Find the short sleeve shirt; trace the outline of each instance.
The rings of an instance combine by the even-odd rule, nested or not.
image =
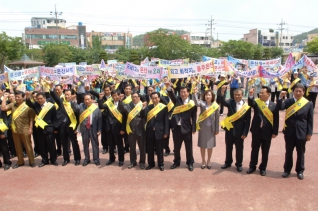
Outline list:
[[[35,118],[35,113],[33,109],[32,108],[28,108],[22,112],[15,120],[12,119],[12,123],[14,121],[15,125],[16,125],[16,129],[18,134],[27,134],[29,130],[30,122],[30,118]],[[12,114],[17,110],[19,106],[18,107],[16,103],[9,103],[11,104],[7,105],[8,110],[12,110]]]

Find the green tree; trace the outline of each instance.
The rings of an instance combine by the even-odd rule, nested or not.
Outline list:
[[[98,36],[93,36],[92,40],[92,44],[91,47],[88,48],[88,62],[91,63],[100,63],[99,57],[100,53],[104,50],[101,42],[101,38]]]
[[[68,46],[63,44],[48,44],[43,47],[43,52],[44,56],[43,57],[45,62],[47,66],[52,66],[50,67],[57,65],[58,63],[71,62],[72,60],[72,53]]]
[[[68,46],[69,50],[73,53],[72,54],[70,62],[76,62],[77,64],[81,62],[88,62],[88,51],[86,49],[82,49],[74,46]]]
[[[108,60],[107,55],[107,54],[105,50],[104,50],[100,52],[99,57],[99,61],[101,61],[103,59],[106,64],[107,62],[107,58]]]
[[[255,45],[254,47],[255,49],[254,54],[254,58],[255,60],[259,60],[263,58],[263,55],[264,49],[262,45]]]
[[[129,61],[130,62],[135,63],[133,64],[139,65],[140,64],[140,60],[138,56],[138,54],[136,50],[132,50],[130,54]]]
[[[3,33],[0,33],[0,69],[2,70],[4,69],[4,65],[11,61],[15,60],[20,59],[24,52],[25,48],[21,41],[21,37],[12,37],[8,36],[5,32],[1,32]]]
[[[43,56],[43,50],[41,49],[26,49],[25,54],[26,52],[26,54],[31,60],[43,62],[44,61]]]
[[[272,58],[271,51],[271,49],[269,48],[264,48],[263,60],[264,59],[266,59],[267,60]]]
[[[284,52],[282,48],[278,47],[273,47],[269,50],[271,50],[271,58],[277,58],[282,56]]]
[[[119,47],[115,54],[115,58],[119,61],[121,62],[125,62],[129,60],[130,56],[130,54],[131,50],[126,48],[122,46],[120,47]]]
[[[252,46],[255,46],[251,43],[240,40],[231,40],[227,42],[223,42],[221,47],[220,48],[220,49],[222,56],[226,56],[230,55],[236,58],[245,59],[252,59],[254,58],[254,54],[255,48]]]
[[[311,41],[307,43],[307,51],[311,53],[318,53],[318,38],[316,38]]]

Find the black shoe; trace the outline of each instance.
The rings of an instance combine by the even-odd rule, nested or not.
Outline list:
[[[143,163],[140,164],[140,169],[145,169],[145,164]]]
[[[24,158],[28,157],[27,156],[26,152],[23,152],[23,153]]]
[[[188,165],[188,169],[189,171],[193,171],[194,169],[193,164],[189,164],[191,165]]]
[[[164,166],[161,166],[159,167],[160,171],[164,171]]]
[[[266,170],[260,170],[260,175],[262,176],[266,176]]]
[[[95,163],[96,166],[100,166],[100,162],[98,161],[96,162]]]
[[[54,163],[50,163],[53,164],[51,165],[58,166],[58,163],[55,161]]]
[[[211,166],[207,166],[207,169],[211,169],[212,167]]]
[[[242,167],[241,166],[237,166],[237,170],[238,172],[242,172]]]
[[[131,163],[128,167],[128,169],[130,169],[134,167],[135,165],[136,167],[136,163]]]
[[[4,171],[6,171],[10,169],[11,165],[7,164],[5,164],[4,169]]]
[[[245,173],[249,174],[253,173],[256,169],[254,168],[249,168],[247,172]]]
[[[125,164],[124,163],[123,161],[119,161],[119,162],[118,166],[121,167]]]
[[[43,162],[39,165],[40,168],[48,164],[49,163]]]
[[[13,158],[17,156],[14,154],[13,153],[10,157],[11,160]]]
[[[299,180],[303,180],[304,178],[304,177],[303,173],[299,172],[298,174],[297,172],[297,177]]]
[[[174,163],[170,168],[170,169],[174,169],[178,167],[179,166],[181,165],[179,164]]]
[[[107,149],[103,149],[102,154],[105,154],[109,151]]]
[[[290,172],[284,172],[282,175],[283,178],[287,178],[290,174]]]
[[[21,167],[19,166],[24,166],[24,164],[17,164],[11,168],[14,169]]]
[[[153,168],[155,166],[153,165],[148,165],[146,168],[146,170],[149,170]]]
[[[164,155],[166,157],[170,155],[170,151],[166,151]]]
[[[75,166],[81,165],[80,164],[80,160],[76,160],[75,162]]]
[[[30,164],[28,165],[32,168],[36,167],[35,166],[34,162],[33,164]]]
[[[109,160],[106,164],[107,165],[105,166],[110,165],[115,161]]]
[[[0,159],[0,169],[2,167],[2,163]]]
[[[225,169],[229,167],[231,167],[231,165],[225,164],[221,166],[221,169]]]
[[[205,165],[201,165],[201,168],[202,170],[205,169],[206,166]]]
[[[56,155],[57,157],[61,156],[61,153],[57,153]]]
[[[90,162],[91,161],[86,161],[86,159],[82,165],[83,166],[87,166]]]
[[[64,161],[62,164],[62,166],[66,166],[70,161]]]
[[[39,156],[38,153],[34,153],[34,158],[35,158]]]

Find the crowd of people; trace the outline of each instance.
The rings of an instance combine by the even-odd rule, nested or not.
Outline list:
[[[128,79],[120,80],[111,76],[100,76],[89,82],[84,76],[65,80],[69,83],[57,82],[49,78],[29,79],[3,84],[0,92],[1,102],[0,125],[0,140],[4,169],[9,170],[12,164],[11,159],[17,156],[17,163],[11,167],[15,169],[25,165],[24,158],[28,157],[30,167],[35,167],[34,158],[41,156],[41,167],[50,164],[58,166],[57,157],[64,156],[62,166],[66,166],[71,161],[71,147],[75,164],[85,166],[92,162],[97,166],[101,165],[99,155],[99,135],[103,154],[110,154],[106,165],[111,165],[117,160],[120,167],[124,165],[125,152],[130,154],[129,169],[137,165],[136,145],[138,144],[140,169],[150,170],[156,166],[155,154],[160,171],[164,171],[164,156],[169,156],[171,151],[169,143],[171,130],[173,143],[174,160],[170,170],[180,166],[181,160],[180,150],[184,142],[186,153],[186,163],[189,171],[194,171],[193,144],[193,135],[198,132],[198,144],[201,154],[201,169],[211,169],[212,150],[216,145],[216,141],[220,128],[225,129],[225,142],[226,146],[225,163],[220,168],[225,169],[231,166],[233,162],[232,151],[235,144],[235,165],[238,172],[242,171],[244,141],[250,130],[252,138],[252,147],[248,173],[253,173],[257,167],[260,148],[262,153],[262,159],[259,166],[260,174],[265,177],[271,140],[278,135],[279,125],[279,110],[286,110],[283,130],[286,147],[283,178],[289,177],[293,164],[293,151],[296,146],[297,153],[296,170],[298,179],[303,179],[305,145],[311,138],[313,131],[313,112],[318,90],[318,86],[313,79],[313,75],[307,75],[306,67],[283,78],[266,79],[262,78],[253,78],[246,80],[245,93],[243,89],[244,79],[235,75],[229,76],[220,74],[217,78],[207,76],[176,79],[170,79],[166,76],[161,80],[157,79],[143,80]],[[82,138],[84,156],[83,163],[78,141],[78,132]],[[219,117],[223,115],[224,107],[228,109],[227,115],[221,122]],[[91,143],[93,156],[91,160],[89,148]],[[230,98],[226,101],[226,93],[229,88]],[[243,100],[244,93],[248,101]],[[251,110],[254,110],[253,119]],[[25,87],[21,90],[23,83]]]

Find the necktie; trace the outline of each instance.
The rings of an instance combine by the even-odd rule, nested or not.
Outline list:
[[[86,124],[86,128],[89,129],[90,129],[91,125],[90,120],[90,116],[91,116],[90,114],[87,118]]]

